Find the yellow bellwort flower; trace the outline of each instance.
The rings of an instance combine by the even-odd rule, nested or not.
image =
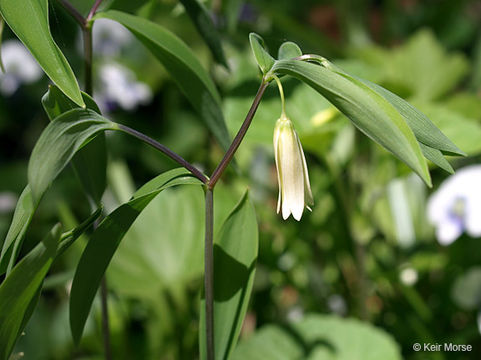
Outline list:
[[[273,140],[279,187],[279,192],[277,210],[278,214],[282,207],[282,216],[285,221],[291,215],[298,221],[300,220],[305,207],[311,210],[309,206],[313,206],[313,199],[309,179],[307,166],[303,150],[298,136],[294,128],[292,121],[283,112],[276,123]]]

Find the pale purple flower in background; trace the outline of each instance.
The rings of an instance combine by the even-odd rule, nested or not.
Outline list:
[[[117,106],[125,110],[134,110],[139,105],[143,105],[149,103],[153,96],[151,90],[147,84],[137,81],[135,73],[126,67],[117,63],[112,62],[101,65],[98,70],[98,88],[95,93],[95,99],[102,112],[108,112],[112,110]]]
[[[17,202],[17,196],[12,192],[0,192],[0,214],[5,214],[10,213],[14,209]]]
[[[17,90],[22,83],[31,83],[40,79],[43,73],[42,70],[33,57],[21,42],[16,40],[7,40],[2,45],[1,53],[3,62],[5,69],[5,73],[0,71],[0,91],[3,95],[10,96]]]
[[[474,165],[459,170],[443,182],[437,191],[432,194],[428,201],[428,217],[430,222],[435,226],[436,232],[436,236],[440,244],[445,245],[449,245],[465,232],[472,237],[481,237],[481,165]]]

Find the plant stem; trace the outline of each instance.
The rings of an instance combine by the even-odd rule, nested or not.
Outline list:
[[[59,2],[62,6],[77,22],[82,28],[82,30],[85,26],[85,19],[80,12],[79,13],[72,4],[66,0],[58,0]]]
[[[111,360],[112,358],[110,336],[110,331],[107,298],[108,300],[108,291],[106,279],[105,274],[101,281],[101,306],[102,326],[102,330],[105,358],[107,360]]]
[[[206,184],[208,183],[208,178],[193,165],[171,150],[162,144],[142,133],[127,126],[121,124],[117,124],[120,130],[125,132],[133,136],[150,145],[156,149],[160,151],[175,161],[188,170],[203,183]]]
[[[79,23],[82,29],[84,50],[84,66],[85,92],[91,96],[93,96],[93,75],[92,71],[93,55],[92,23],[90,21],[100,4],[101,0],[97,0],[86,19],[69,3],[65,0],[61,0],[61,2],[65,8]],[[104,353],[106,360],[112,360],[111,344],[110,337],[110,330],[108,310],[108,289],[105,274],[101,281],[101,287],[100,291],[101,301],[101,315],[102,319],[101,323]],[[94,228],[97,228],[98,223],[94,223]]]
[[[93,95],[93,87],[92,64],[92,59],[93,55],[92,44],[92,28],[91,24],[87,24],[87,25],[83,27],[84,56],[85,88],[85,92],[90,95]]]
[[[230,162],[241,143],[251,123],[259,104],[266,89],[269,83],[263,79],[249,111],[242,125],[230,146],[223,158],[217,167],[214,171],[208,184],[209,188],[213,189],[215,185]]]
[[[96,1],[89,12],[88,17],[87,15],[86,21],[87,23],[90,22],[93,17],[98,9],[98,8],[102,2],[102,0],[96,0]]]
[[[205,193],[205,251],[204,255],[205,267],[204,281],[205,291],[205,305],[206,339],[206,344],[207,360],[214,360],[215,349],[214,346],[214,269],[213,246],[213,189],[208,187],[207,186]]]

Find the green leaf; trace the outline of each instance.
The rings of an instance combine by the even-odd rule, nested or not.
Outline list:
[[[93,301],[101,280],[120,242],[133,223],[143,210],[161,191],[169,187],[182,184],[202,184],[185,169],[174,169],[158,176],[146,184],[136,192],[130,201],[120,206],[107,216],[93,233],[89,242],[83,253],[76,270],[72,285],[70,300],[70,322],[73,338],[78,344]]]
[[[82,184],[83,187],[94,203],[99,204],[106,187],[106,177],[107,155],[105,139],[105,135],[102,133],[97,136],[73,156],[72,163],[75,171]],[[78,108],[78,106],[68,98],[55,86],[49,86],[49,91],[42,97],[42,104],[48,116],[51,121],[62,114],[72,109]],[[85,103],[88,108],[100,114],[100,110],[94,100],[87,94],[82,92],[82,96]]]
[[[443,155],[441,151],[437,149],[435,149],[423,144],[424,143],[419,143],[421,149],[423,154],[427,159],[431,161],[436,165],[443,169],[449,173],[453,174],[454,170],[450,164]]]
[[[7,269],[11,269],[14,263],[24,238],[27,229],[32,219],[34,213],[38,205],[38,201],[34,203],[29,185],[27,185],[20,196],[18,200],[11,224],[4,242],[3,245],[0,258],[0,274],[6,273]]]
[[[418,141],[432,148],[440,150],[444,152],[452,154],[465,155],[465,153],[456,146],[446,135],[442,133],[440,129],[434,125],[428,117],[416,108],[400,97],[386,89],[374,83],[362,79],[358,79],[382,96],[393,105],[404,118],[414,133]]]
[[[48,90],[41,99],[42,105],[50,121],[54,120],[55,118],[68,111],[79,108],[79,106],[62,93],[58,87],[54,85],[49,85]],[[87,108],[92,110],[100,114],[100,110],[98,106],[95,102],[92,97],[84,92],[81,92],[82,97],[85,104]]]
[[[278,53],[278,59],[281,60],[287,60],[298,57],[302,55],[302,51],[296,43],[288,41],[289,42],[284,42],[280,47]]]
[[[263,74],[265,74],[270,71],[276,60],[269,54],[265,48],[264,44],[264,40],[258,34],[254,33],[250,33],[249,38],[252,51],[259,66]]]
[[[227,63],[218,32],[205,6],[199,0],[180,0],[189,16],[212,53],[216,61],[226,67],[228,67]]]
[[[168,189],[151,201],[126,234],[108,268],[107,275],[109,286],[119,294],[132,297],[152,300],[156,301],[161,293],[167,291],[171,293],[182,293],[192,281],[199,280],[203,274],[204,210],[204,197],[202,189],[197,186],[185,186],[175,189]],[[159,227],[159,219],[163,220]]]
[[[230,144],[230,138],[225,123],[221,107],[221,100],[215,85],[190,48],[176,36],[164,28],[145,19],[117,11],[112,10],[98,13],[95,18],[107,18],[118,22],[123,25],[133,33],[152,53],[165,67],[186,97],[187,97],[224,149],[228,148]]]
[[[270,71],[277,73],[291,75],[303,81],[315,89],[335,106],[351,120],[355,126],[372,139],[387,149],[413,169],[430,187],[431,181],[427,165],[414,134],[396,108],[380,95],[361,82],[355,79],[349,79],[320,65],[293,60],[278,60]]]
[[[18,263],[0,287],[0,359],[7,360],[12,351],[16,341],[20,334],[27,320],[24,316],[31,314],[31,305],[35,298],[48,271],[52,262],[56,255],[57,248],[61,233],[60,230],[60,225],[56,225],[48,235],[27,255]]]
[[[246,192],[224,223],[220,231],[215,238],[214,251],[214,281],[215,285],[214,296],[214,342],[216,359],[228,359],[237,342],[246,312],[253,285],[258,248],[258,233],[256,217],[254,208]],[[206,341],[205,326],[205,298],[201,300],[200,330],[199,339],[201,359],[206,359],[206,352],[205,345]]]
[[[76,78],[69,64],[59,48],[55,43],[50,32],[48,20],[48,0],[0,0],[0,13],[8,25],[29,50],[52,81],[73,101],[80,106],[85,107]]]
[[[248,359],[253,360],[295,360],[299,359],[314,360],[347,360],[358,359],[381,360],[387,359],[398,360],[402,358],[399,347],[392,337],[383,331],[367,323],[354,319],[346,319],[331,315],[308,314],[301,321],[290,323],[283,327],[271,325],[264,326],[245,341],[241,342],[232,356],[232,360]]]
[[[28,173],[29,183],[31,188],[34,201],[39,201],[51,183],[58,175],[78,151],[99,133],[106,130],[113,130],[117,129],[117,125],[101,116],[92,110],[75,109],[62,114],[50,123],[41,135],[34,148],[29,162]]]
[[[101,216],[104,207],[100,207],[84,221],[73,229],[63,234],[60,241],[57,252],[57,257],[61,255],[65,251],[90,227],[92,226],[97,219]]]
[[[463,115],[450,109],[443,104],[429,103],[416,103],[416,106],[421,109],[444,134],[455,142],[461,144],[464,151],[469,155],[475,155],[481,153],[481,144],[479,140],[481,136],[481,125],[477,118],[463,116]]]

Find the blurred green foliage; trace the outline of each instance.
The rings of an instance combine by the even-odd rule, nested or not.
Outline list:
[[[358,132],[340,113],[314,91],[294,79],[283,79],[288,114],[297,128],[307,156],[315,205],[300,222],[284,221],[275,213],[277,193],[271,134],[280,112],[280,102],[274,85],[268,89],[245,140],[237,154],[238,169],[230,168],[215,194],[215,225],[221,225],[248,185],[259,223],[259,248],[254,289],[235,358],[251,358],[280,345],[286,358],[354,359],[345,346],[377,349],[380,359],[472,359],[481,356],[481,340],[476,318],[481,310],[480,241],[464,235],[449,247],[440,247],[426,218],[426,201],[430,190],[402,163]],[[222,37],[228,68],[217,64],[181,5],[175,0],[126,1],[105,1],[105,6],[135,13],[162,24],[186,41],[212,75],[221,94],[223,111],[231,135],[235,134],[246,114],[261,78],[248,45],[248,32],[255,31],[262,35],[272,50],[288,39],[297,42],[304,52],[321,53],[349,72],[379,84],[414,103],[469,157],[450,161],[454,168],[479,162],[481,150],[481,71],[480,2],[476,0],[400,1],[311,1],[205,1]],[[107,272],[114,359],[197,359],[198,318],[202,271],[202,193],[198,188],[186,187],[167,191],[153,201],[130,229]],[[133,42],[113,59],[124,65],[153,90],[153,100],[131,112],[115,107],[107,117],[141,130],[210,172],[224,153],[166,71],[139,45]],[[102,359],[99,298],[95,302],[80,346],[74,348],[68,324],[68,298],[74,270],[87,239],[83,238],[52,265],[38,306],[16,348],[28,359]],[[24,85],[10,96],[0,96],[0,242],[4,240],[12,214],[11,197],[18,197],[27,181],[27,164],[32,148],[48,121],[39,101],[49,84],[45,77],[34,83]],[[134,139],[109,135],[108,189],[103,200],[108,211],[127,200],[141,184],[174,166],[172,162]],[[43,200],[27,234],[24,254],[40,241],[59,217],[68,229],[89,215],[89,205],[70,167],[63,172]],[[76,74],[82,78],[82,58],[75,24],[56,2],[50,2],[52,33]],[[416,353],[411,349],[414,342],[473,344],[472,353]],[[448,175],[435,167],[432,171],[434,188]],[[84,13],[93,1],[71,1]],[[8,28],[4,29],[3,42],[14,37]],[[100,65],[106,59],[100,56],[94,60]],[[307,357],[306,346],[315,349]],[[336,353],[330,346],[345,349]]]

